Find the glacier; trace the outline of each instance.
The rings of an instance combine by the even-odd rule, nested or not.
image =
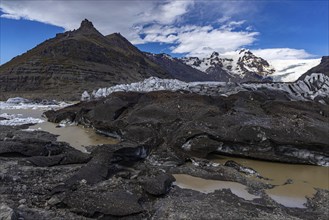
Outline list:
[[[81,100],[85,100],[96,99],[108,96],[112,93],[117,92],[140,92],[145,93],[155,91],[182,91],[200,94],[200,95],[223,96],[228,96],[243,91],[255,91],[259,90],[278,91],[284,92],[292,101],[307,101],[314,100],[323,104],[329,104],[329,78],[327,75],[320,73],[314,73],[305,77],[305,79],[290,83],[280,83],[276,82],[266,83],[248,83],[216,82],[194,82],[188,83],[174,79],[160,79],[155,77],[151,77],[143,81],[129,84],[122,84],[106,88],[102,88],[92,91],[91,95],[86,91],[81,95]]]

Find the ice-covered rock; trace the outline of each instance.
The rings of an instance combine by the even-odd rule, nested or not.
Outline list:
[[[9,98],[6,102],[6,103],[11,104],[22,104],[20,103],[24,104],[33,102],[31,100],[19,97],[15,97],[13,98]]]
[[[84,91],[81,97],[81,101],[86,101],[90,100],[91,97],[90,96],[88,92],[86,91]]]
[[[287,95],[292,101],[301,100],[301,101],[314,100],[324,104],[328,104],[329,94],[329,77],[321,73],[314,73],[307,76],[302,80],[291,83],[242,83],[240,84],[236,83],[214,82],[195,82],[187,83],[182,81],[170,79],[161,79],[154,77],[149,78],[143,81],[135,83],[118,85],[107,88],[101,88],[92,92],[92,98],[96,98],[105,97],[114,92],[143,92],[160,91],[164,90],[169,91],[184,91],[203,95],[222,96],[228,96],[243,91],[254,91],[258,90],[279,91]],[[87,92],[84,92],[82,97],[86,97]]]
[[[27,124],[35,124],[42,123],[45,121],[42,119],[30,117],[22,117],[22,115],[18,114],[12,114],[2,113],[1,115],[0,113],[0,117],[7,119],[8,120],[0,120],[0,127],[1,125],[10,126],[15,126]]]

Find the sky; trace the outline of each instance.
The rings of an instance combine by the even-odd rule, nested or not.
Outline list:
[[[79,28],[81,21],[86,18],[93,22],[94,26],[104,35],[119,32],[141,50],[154,53],[167,53],[175,57],[190,56],[204,57],[215,51],[223,54],[243,48],[249,49],[257,55],[269,60],[285,59],[301,59],[318,58],[329,53],[329,0],[160,0],[92,0],[0,0],[0,63],[2,64],[34,47],[47,39],[55,37],[57,33]]]

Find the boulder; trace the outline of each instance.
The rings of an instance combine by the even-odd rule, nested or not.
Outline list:
[[[139,203],[138,204],[139,197],[130,193],[124,191],[108,192],[99,193],[88,190],[81,190],[70,193],[63,201],[64,205],[65,204],[76,212],[82,213],[87,216],[92,216],[96,213],[101,213],[106,215],[115,216],[125,216],[139,213],[143,211],[143,209]]]
[[[3,220],[14,220],[18,219],[17,216],[16,212],[11,208],[7,205],[2,203],[0,205],[0,219]]]
[[[148,193],[155,196],[159,196],[164,195],[169,192],[173,182],[177,180],[170,174],[163,173],[165,174],[160,174],[154,177],[152,177],[146,180],[143,186],[143,189]]]

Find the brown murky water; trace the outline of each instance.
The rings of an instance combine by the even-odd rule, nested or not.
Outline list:
[[[112,138],[96,134],[93,129],[89,128],[85,128],[82,126],[71,125],[67,125],[64,127],[57,127],[57,124],[51,123],[47,121],[47,119],[42,117],[43,110],[39,109],[6,109],[1,111],[1,113],[14,114],[20,114],[20,117],[28,117],[39,118],[44,120],[44,122],[30,127],[29,129],[33,129],[46,131],[53,134],[58,135],[57,140],[63,142],[69,143],[73,147],[84,152],[86,152],[85,146],[108,144],[114,144],[118,142],[117,140]]]
[[[275,201],[288,207],[305,207],[303,204],[307,201],[305,197],[313,197],[316,192],[315,188],[329,190],[329,167],[325,167],[306,165],[300,165],[279,163],[260,161],[248,159],[240,158],[213,157],[211,161],[223,164],[228,160],[232,160],[247,167],[253,168],[255,170],[262,176],[271,179],[267,180],[259,179],[259,180],[276,186],[272,189],[266,190],[266,193]]]
[[[195,190],[204,193],[211,193],[215,191],[215,190],[226,189],[230,189],[232,193],[246,200],[252,200],[256,198],[260,198],[260,197],[253,195],[247,192],[246,186],[245,186],[239,183],[227,181],[211,180],[209,180],[192,176],[184,174],[175,174],[173,175],[176,179],[175,185],[179,186],[180,188],[189,189]]]

